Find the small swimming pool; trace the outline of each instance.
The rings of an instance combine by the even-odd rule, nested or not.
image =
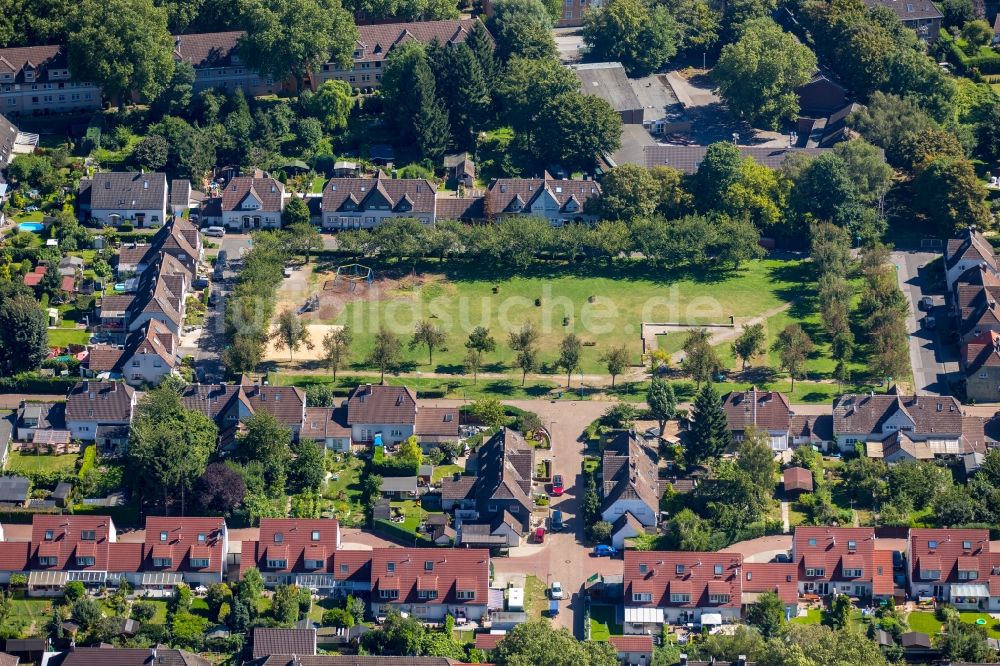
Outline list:
[[[116,283],[113,288],[115,292],[124,292],[126,288],[126,287],[125,283]]]
[[[38,233],[44,230],[45,227],[43,223],[35,222],[23,222],[18,225],[19,230],[25,232]]]

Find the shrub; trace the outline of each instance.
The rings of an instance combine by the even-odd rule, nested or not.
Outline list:
[[[131,611],[132,618],[142,623],[150,621],[156,615],[156,606],[154,603],[147,601],[138,601],[133,604]]]
[[[87,593],[84,584],[80,581],[71,581],[65,584],[63,591],[65,598],[70,602],[74,602],[82,597]]]

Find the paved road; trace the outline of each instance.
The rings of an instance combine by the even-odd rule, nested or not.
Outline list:
[[[204,373],[204,381],[209,382],[223,380],[220,357],[225,345],[224,334],[224,312],[226,299],[237,273],[234,263],[238,265],[242,249],[250,247],[250,236],[245,234],[227,234],[220,242],[219,250],[226,250],[229,260],[221,281],[213,281],[212,290],[220,296],[215,306],[209,306],[195,355],[195,366],[198,371]]]
[[[896,266],[899,285],[910,305],[906,322],[909,339],[909,350],[916,394],[950,395],[949,380],[957,378],[958,368],[957,350],[953,346],[942,344],[939,334],[940,328],[930,329],[923,328],[920,321],[924,316],[917,306],[922,296],[931,296],[934,301],[934,307],[931,313],[942,325],[948,317],[943,294],[931,292],[925,266],[940,254],[928,252],[908,252],[898,251],[892,253],[892,259]]]

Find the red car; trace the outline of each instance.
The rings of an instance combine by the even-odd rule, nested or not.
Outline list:
[[[535,543],[543,543],[545,536],[545,529],[541,527],[536,528],[534,535],[535,535]]]
[[[557,496],[561,496],[564,490],[563,477],[558,474],[553,476],[552,485],[552,495]]]

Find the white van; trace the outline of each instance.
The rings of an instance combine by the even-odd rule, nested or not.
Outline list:
[[[212,226],[207,228],[204,232],[206,236],[217,237],[223,237],[225,234],[225,228],[220,226]]]

